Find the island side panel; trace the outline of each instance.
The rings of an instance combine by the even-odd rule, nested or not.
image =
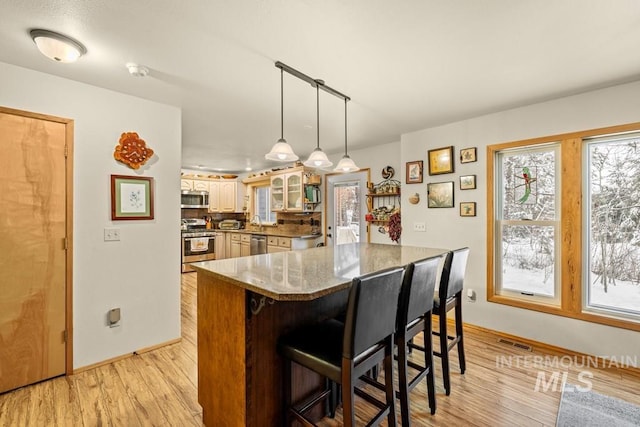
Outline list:
[[[317,322],[336,315],[345,308],[348,295],[348,289],[310,301],[276,301],[272,304],[267,303],[258,314],[249,316],[247,332],[247,379],[249,398],[247,410],[247,426],[276,426],[282,424],[282,374],[283,362],[277,352],[277,341],[280,336],[294,329],[304,325]],[[310,392],[324,387],[324,378],[298,365],[294,364],[292,397],[294,401],[309,396]],[[318,420],[324,416],[324,408],[319,404],[309,415],[313,419]],[[261,295],[253,295],[258,301]],[[248,292],[249,297],[253,294]]]
[[[198,400],[203,409],[203,423],[207,426],[246,426],[246,421],[246,327],[247,311],[245,290],[220,280],[211,275],[198,272],[197,282],[198,380]]]

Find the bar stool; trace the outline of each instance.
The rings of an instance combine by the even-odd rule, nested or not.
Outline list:
[[[439,337],[439,352],[432,353],[441,358],[444,386],[446,395],[450,395],[449,351],[457,346],[461,375],[466,370],[463,340],[462,307],[462,293],[469,248],[465,247],[448,253],[446,257],[441,277],[438,295],[434,300],[433,314],[439,316],[439,332],[432,332]],[[455,308],[455,337],[447,334],[447,312]]]
[[[389,426],[396,426],[395,399],[393,388],[393,363],[394,335],[399,295],[402,282],[403,268],[392,268],[358,277],[353,279],[349,295],[345,323],[330,319],[321,323],[302,328],[280,338],[277,348],[284,359],[284,415],[285,425],[290,425],[291,415],[305,425],[314,425],[303,415],[306,411],[327,398],[332,392],[330,386],[303,404],[291,402],[291,379],[292,363],[295,362],[324,376],[330,381],[341,385],[343,404],[343,414],[344,426],[355,426],[354,399],[356,394],[380,410],[368,425],[378,425],[386,416]],[[357,380],[379,362],[383,362],[385,377],[385,403],[355,386]]]
[[[405,270],[398,306],[395,341],[397,352],[399,387],[397,394],[400,400],[402,427],[410,426],[409,393],[426,376],[429,406],[431,414],[435,413],[436,409],[435,390],[433,368],[432,335],[432,322],[431,318],[439,265],[443,257],[437,256],[408,264]],[[424,366],[407,359],[410,348],[424,352]],[[364,378],[364,381],[378,388],[383,386],[375,380],[375,374]],[[413,338],[421,333],[423,334],[424,346],[419,346],[413,343]],[[417,371],[416,375],[410,380],[408,371],[409,367]]]

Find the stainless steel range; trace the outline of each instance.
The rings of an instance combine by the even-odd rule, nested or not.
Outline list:
[[[187,219],[182,221],[182,245],[181,249],[182,253],[182,272],[196,271],[188,264],[192,262],[211,260],[215,260],[215,230],[206,230],[206,222],[202,219]]]

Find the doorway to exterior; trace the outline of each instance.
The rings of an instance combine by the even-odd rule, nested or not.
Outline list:
[[[4,207],[0,220],[0,269],[3,277],[0,281],[0,393],[57,376],[72,372],[71,332],[72,328],[71,300],[72,244],[72,186],[73,168],[71,159],[73,135],[73,120],[64,119],[0,107],[0,205]]]
[[[327,245],[338,245],[348,243],[369,241],[368,227],[364,217],[367,211],[366,192],[370,173],[370,169],[364,169],[357,172],[326,175],[326,213],[325,217],[326,227],[325,233]]]

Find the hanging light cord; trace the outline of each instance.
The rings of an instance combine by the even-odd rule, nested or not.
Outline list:
[[[281,139],[284,139],[283,134],[283,70],[281,67]]]

